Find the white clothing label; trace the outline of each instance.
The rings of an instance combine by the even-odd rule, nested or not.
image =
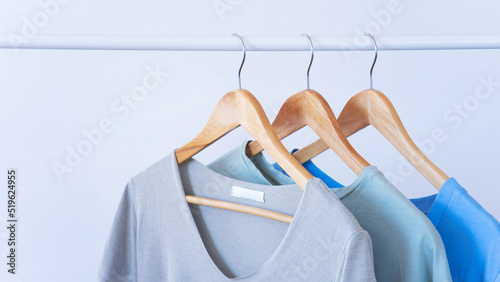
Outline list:
[[[264,192],[245,188],[237,186],[232,186],[231,192],[231,196],[244,199],[251,200],[264,203]]]

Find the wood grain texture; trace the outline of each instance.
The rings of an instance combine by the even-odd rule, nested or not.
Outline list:
[[[179,164],[193,156],[239,126],[239,120],[236,96],[238,95],[232,91],[224,96],[217,104],[210,116],[208,121],[200,133],[193,139],[185,145],[175,150],[176,157]]]
[[[188,203],[208,206],[213,207],[245,213],[258,216],[275,220],[280,221],[286,223],[291,223],[293,216],[288,215],[276,212],[254,207],[238,204],[212,199],[205,198],[201,197],[187,195],[186,199]]]
[[[449,178],[445,173],[425,156],[412,140],[403,125],[394,107],[388,98],[382,92],[373,89],[369,89],[361,92],[352,97],[347,103],[338,118],[338,122],[345,136],[349,136],[371,124],[438,190]],[[296,159],[303,163],[329,148],[324,141],[320,139],[298,151],[293,154]]]
[[[323,144],[327,144],[327,148],[331,148],[355,173],[359,175],[365,167],[371,165],[359,155],[350,144],[341,129],[330,106],[321,94],[313,90],[304,90],[288,98],[282,106],[277,116],[273,122],[272,127],[280,140],[307,125],[323,140]],[[247,156],[251,157],[263,150],[263,146],[257,140],[250,143],[247,147]]]

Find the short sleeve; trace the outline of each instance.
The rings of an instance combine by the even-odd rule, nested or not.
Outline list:
[[[340,263],[336,281],[376,281],[374,269],[372,242],[368,233],[364,230],[355,233],[350,237],[347,243]]]
[[[108,236],[99,268],[99,275],[98,280],[103,282],[106,281],[112,281],[123,282],[136,281],[137,275],[136,268],[137,264],[136,251],[137,228],[135,211],[131,194],[131,182],[129,182],[124,191],[112,224],[111,232]]]

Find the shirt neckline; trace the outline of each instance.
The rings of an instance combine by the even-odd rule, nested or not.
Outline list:
[[[307,222],[315,219],[307,215],[315,214],[314,210],[305,213],[304,209],[318,207],[313,203],[309,203],[310,199],[321,189],[328,189],[321,179],[315,178],[309,179],[306,184],[300,200],[292,220],[283,238],[278,246],[269,259],[268,259],[256,269],[249,272],[249,274],[232,278],[228,277],[219,267],[211,257],[205,245],[185,197],[185,191],[176,157],[175,152],[171,154],[171,163],[177,184],[175,187],[178,193],[174,193],[179,196],[180,208],[187,214],[185,222],[187,228],[194,237],[194,244],[196,244],[197,252],[203,255],[203,259],[207,265],[220,275],[229,281],[234,281],[247,279],[258,275],[267,268],[273,271],[287,264],[280,262],[280,258],[287,257],[281,254],[292,248],[300,247],[300,243],[293,234],[300,233],[301,226],[308,226]],[[271,185],[266,185],[251,183],[234,179],[215,172],[196,160],[192,158],[185,161],[184,165],[191,165],[187,162],[192,162],[192,165],[198,165],[200,169],[204,169],[203,173],[210,174],[214,174],[221,178],[225,178],[228,182],[243,183],[248,183],[249,186],[267,188]],[[296,183],[289,185],[277,185],[280,187],[295,187],[301,189]],[[163,186],[168,187],[167,179],[164,178]],[[318,183],[317,185],[313,185],[313,183]],[[317,186],[313,188],[311,186]]]
[[[454,195],[458,190],[457,188],[462,186],[452,177],[447,180],[443,185],[437,194],[428,212],[427,216],[436,228],[438,228],[445,213]]]
[[[364,168],[359,176],[349,185],[344,187],[338,188],[330,188],[330,192],[331,191],[341,200],[343,199],[356,190],[367,177],[371,174],[381,173],[380,172],[376,166],[371,165]]]
[[[284,185],[289,185],[289,183],[294,183],[289,176],[278,171],[263,158],[262,153],[258,153],[250,159],[246,155],[246,146],[251,141],[245,141],[238,149],[238,156],[249,171],[254,176],[264,180],[270,185],[274,185],[268,177],[277,182],[282,183],[288,183]],[[341,187],[327,188],[332,192],[341,200],[357,189],[366,177],[371,174],[381,173],[376,166],[371,165],[364,168],[362,171],[350,185]],[[316,166],[311,161],[307,161],[313,166]],[[297,150],[299,149],[294,149],[292,153]],[[341,184],[335,181],[336,183]]]
[[[246,155],[246,148],[249,142],[244,142],[240,150],[240,156],[242,160],[249,169],[256,177],[263,178],[270,185],[285,185],[296,184],[289,176],[275,170],[275,169],[265,158],[261,151],[249,159]]]

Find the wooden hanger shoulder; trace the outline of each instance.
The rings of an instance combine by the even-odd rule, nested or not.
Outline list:
[[[373,89],[369,89],[361,92],[352,97],[347,103],[339,116],[338,121],[342,130],[347,137],[371,124],[427,179],[432,183],[435,188],[439,190],[442,185],[450,178],[423,154],[410,137],[403,125],[398,114],[391,102],[382,92]],[[295,158],[302,163],[308,160],[329,148],[322,140],[318,140],[313,143],[294,153]]]
[[[331,148],[358,176],[364,168],[370,164],[360,156],[349,143],[342,132],[333,112],[327,102],[322,95],[313,90],[303,90],[287,99],[281,108],[277,116],[273,122],[272,126],[278,138],[282,139],[289,135],[307,125],[324,141],[324,144],[328,144],[328,148]],[[257,142],[253,141],[247,147],[247,156],[251,157],[263,150],[262,146]]]

